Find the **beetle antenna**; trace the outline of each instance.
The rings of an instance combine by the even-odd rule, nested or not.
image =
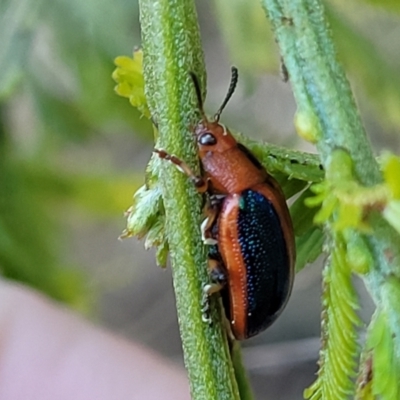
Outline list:
[[[218,122],[221,114],[223,110],[229,101],[235,91],[238,80],[238,69],[232,65],[231,70],[231,80],[229,88],[226,96],[222,104],[215,115],[214,118],[215,121]]]
[[[205,114],[203,106],[203,102],[202,97],[200,85],[198,77],[194,72],[189,72],[191,78],[193,82],[195,90],[199,108],[201,114],[204,121],[207,122],[208,120]]]

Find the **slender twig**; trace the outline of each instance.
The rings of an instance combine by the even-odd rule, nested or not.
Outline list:
[[[187,178],[168,163],[159,160],[159,175],[164,201],[167,225],[167,236],[169,245],[178,316],[183,347],[185,364],[188,371],[192,399],[239,399],[239,393],[235,378],[224,329],[216,302],[212,302],[212,326],[204,322],[201,309],[202,287],[208,280],[205,254],[200,237],[201,200]],[[192,0],[140,0],[140,12],[143,41],[145,90],[151,112],[158,125],[159,135],[159,146],[185,160],[194,168],[198,167],[190,126],[196,123],[199,113],[192,82],[189,73],[194,72],[203,84],[205,80],[205,70],[194,3]]]
[[[351,156],[355,175],[359,182],[367,186],[380,183],[382,179],[378,164],[375,160],[352,95],[350,87],[343,70],[336,58],[336,52],[324,14],[323,6],[321,0],[262,0],[263,5],[271,21],[282,56],[288,71],[298,106],[298,112],[302,117],[315,122],[315,140],[323,165],[328,165],[335,150],[339,148],[343,149]],[[389,323],[397,353],[400,355],[400,326],[399,322],[400,308],[394,299],[400,298],[400,237],[377,212],[371,212],[368,218],[373,234],[366,237],[374,258],[374,262],[369,273],[364,276],[364,281],[376,304],[383,307],[389,315]]]

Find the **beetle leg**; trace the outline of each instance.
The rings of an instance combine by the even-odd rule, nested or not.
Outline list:
[[[204,286],[203,290],[208,296],[218,292],[225,286],[226,282],[226,274],[224,270],[221,266],[221,264],[217,259],[209,258],[208,265],[211,283]]]
[[[193,171],[185,162],[174,155],[169,154],[165,150],[161,149],[154,149],[153,152],[157,154],[161,158],[171,162],[182,172],[188,176],[195,186],[198,192],[203,193],[207,191],[208,187],[208,182],[202,176],[196,175]]]
[[[212,232],[212,228],[215,222],[218,215],[218,211],[219,211],[217,208],[208,206],[207,209],[206,213],[207,217],[204,220],[201,225],[201,231],[203,243],[207,245],[215,245],[217,244],[217,240],[213,237]]]
[[[221,201],[227,196],[223,195],[212,195],[208,200],[204,209],[204,213],[206,217],[201,225],[201,230],[203,243],[206,245],[217,245],[217,239],[216,234],[213,230],[217,218],[220,210]]]
[[[209,297],[213,294],[219,292],[225,286],[226,282],[226,276],[218,260],[211,258],[208,261],[208,265],[211,283],[204,285],[203,289],[202,306],[202,318],[204,322],[211,324]]]

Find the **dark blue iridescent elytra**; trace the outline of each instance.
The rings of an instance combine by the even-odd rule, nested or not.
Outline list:
[[[251,190],[246,190],[241,193],[239,202],[238,225],[238,239],[246,268],[248,309],[247,328],[247,337],[253,336],[270,325],[279,315],[286,302],[290,288],[290,273],[288,253],[279,217],[271,202],[261,193]]]

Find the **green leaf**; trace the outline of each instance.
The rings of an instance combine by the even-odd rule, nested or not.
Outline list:
[[[383,400],[397,399],[399,395],[400,359],[393,346],[392,334],[389,327],[386,313],[382,310],[378,309],[375,314],[367,333],[366,345],[367,351],[372,352],[372,390],[375,396],[379,396]]]
[[[308,230],[300,236],[296,237],[296,264],[295,269],[296,273],[302,270],[306,265],[315,261],[320,254],[322,254],[324,241],[325,240],[323,232],[321,228],[315,227]]]
[[[145,185],[140,188],[134,195],[134,204],[130,210],[130,213],[128,217],[128,230],[130,235],[137,236],[140,238],[147,234],[154,224],[159,223],[158,220],[159,216],[164,214],[164,210],[162,200],[160,187],[150,189]]]
[[[385,183],[388,185],[391,195],[395,199],[400,200],[400,182],[399,178],[400,174],[400,157],[394,155],[390,153],[384,153],[381,158],[381,162],[382,166]]]
[[[352,271],[361,275],[367,274],[373,267],[374,261],[368,244],[364,236],[362,236],[356,231],[352,229],[346,229],[343,233],[346,243],[346,260],[347,264],[351,267]]]
[[[385,208],[383,212],[383,215],[385,218],[390,224],[399,234],[400,232],[400,203],[399,199],[394,201],[390,201]]]
[[[311,194],[310,187],[299,196],[290,208],[290,211],[292,218],[294,230],[296,237],[296,272],[298,272],[305,267],[306,264],[314,262],[321,253],[323,249],[324,237],[321,227],[315,226],[313,222],[317,209],[308,207],[305,203],[305,201]]]
[[[238,132],[234,132],[235,138],[249,149],[257,158],[266,169],[270,173],[278,178],[280,173],[286,177],[284,180],[291,179],[296,179],[308,182],[319,182],[323,180],[325,173],[321,164],[319,156],[316,154],[307,153],[294,150],[272,144],[255,141]],[[283,179],[278,179],[281,184]]]
[[[305,200],[312,195],[310,187],[303,192],[290,207],[290,210],[293,222],[293,225],[296,236],[301,236],[307,231],[314,227],[313,219],[318,210],[315,208],[311,208],[305,204]]]
[[[351,280],[351,269],[346,260],[345,240],[339,235],[335,235],[331,246],[332,254],[324,269],[323,278],[323,307],[321,327],[322,347],[320,351],[318,378],[309,388],[304,391],[304,398],[312,400],[335,400],[339,398],[347,398],[353,394],[355,389],[354,380],[356,363],[354,358],[358,355],[357,333],[356,328],[361,322],[356,313],[357,305],[356,293]]]

